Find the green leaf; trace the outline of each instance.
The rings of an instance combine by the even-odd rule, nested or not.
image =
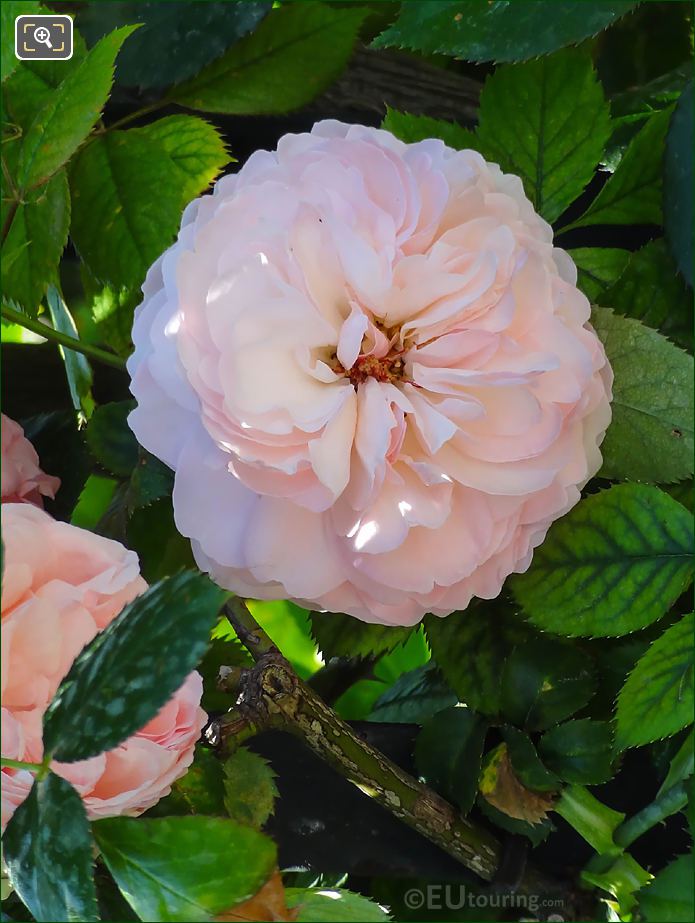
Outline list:
[[[671,760],[668,772],[657,794],[657,798],[669,791],[675,785],[686,780],[692,776],[695,768],[694,737],[693,731],[691,730]]]
[[[196,747],[194,760],[184,776],[173,783],[171,792],[148,811],[148,817],[165,817],[185,815],[203,815],[224,817],[226,813],[224,803],[223,764],[211,750],[200,745]]]
[[[415,759],[418,770],[440,793],[457,804],[463,814],[467,814],[475,801],[481,769],[483,747],[488,728],[487,721],[467,707],[454,706],[440,711],[427,721],[418,735],[415,746]]]
[[[616,709],[616,746],[620,749],[642,745],[674,734],[693,722],[693,649],[692,642],[694,619],[692,613],[683,617],[663,633],[640,659],[619,694]]]
[[[405,673],[377,699],[368,719],[373,722],[415,723],[420,724],[440,710],[457,704],[457,696],[451,690],[438,669],[431,662]]]
[[[549,730],[541,738],[539,744],[539,752],[542,759],[548,767],[565,781],[586,784],[599,784],[611,778],[611,765],[613,754],[613,743],[610,725],[606,722],[585,718],[568,721]]]
[[[275,798],[279,795],[275,782],[275,773],[264,758],[244,747],[239,747],[227,760],[224,765],[224,805],[231,819],[237,823],[260,829],[273,813]]]
[[[476,62],[501,62],[524,61],[582,41],[598,33],[636,6],[635,2],[593,2],[589,4],[578,4],[572,0],[517,0],[512,3],[480,0],[410,0],[402,4],[398,19],[372,43],[376,47],[397,47],[432,54],[444,54]]]
[[[374,657],[392,650],[398,645],[404,644],[417,629],[365,623],[353,617],[338,613],[310,612],[311,632],[321,652],[326,660],[335,657]]]
[[[287,600],[249,600],[248,605],[252,614],[302,679],[308,679],[323,665],[311,633],[311,625],[309,613],[295,604]]]
[[[44,716],[43,749],[58,761],[73,762],[89,758],[114,747],[145,725],[172,696],[195,666],[206,648],[210,630],[226,595],[200,574],[183,572],[151,587],[129,605],[82,650],[59,687]]]
[[[66,174],[61,170],[45,185],[28,193],[18,207],[11,224],[8,235],[2,246],[2,284],[4,298],[18,305],[31,316],[36,315],[49,283],[57,281],[58,265],[68,238],[70,218],[70,198]],[[6,221],[10,201],[2,199],[2,221]]]
[[[92,370],[87,357],[83,354],[74,350],[60,346],[59,348],[64,364],[73,406],[78,412],[82,412],[86,418],[90,417],[94,408],[94,400],[91,393],[93,378]],[[79,339],[77,328],[71,314],[60,293],[55,286],[49,284],[47,292],[47,304],[52,322],[55,329],[74,338]]]
[[[122,44],[136,27],[127,26],[115,31],[101,40],[65,78],[38,113],[24,137],[17,170],[17,180],[20,188],[27,189],[43,183],[65,164],[87,136],[99,117],[106,101],[112,84],[115,59]]]
[[[386,115],[381,126],[406,143],[413,143],[432,138],[439,138],[450,147],[457,150],[468,149],[478,150],[478,142],[476,134],[472,131],[456,123],[421,115],[414,115],[404,112],[400,112],[387,106]]]
[[[118,84],[148,88],[161,88],[191,77],[205,65],[221,55],[225,49],[255,27],[271,8],[271,0],[244,0],[240,2],[208,2],[194,6],[189,2],[135,2],[131,1],[95,5],[87,4],[79,14],[78,21],[90,44],[109,30],[128,23],[143,23],[141,27],[124,49],[119,59],[116,80]]]
[[[577,266],[578,276],[577,285],[590,301],[595,302],[601,301],[603,294],[618,280],[626,266],[630,257],[630,252],[619,248],[598,247],[572,249],[567,251]]]
[[[297,916],[292,918],[298,923],[386,923],[392,918],[381,906],[360,894],[337,888],[324,889],[314,888],[286,888],[285,893],[288,908],[295,908]]]
[[[178,229],[182,212],[190,200],[203,192],[229,159],[221,139],[215,128],[197,117],[178,115],[165,118],[144,127],[97,135],[79,152],[72,165],[70,179],[73,198],[72,238],[94,277],[116,287],[133,289],[141,284],[150,265],[171,244]]]
[[[553,525],[544,543],[537,549],[530,569],[525,574],[512,577],[511,586],[527,617],[541,629],[569,636],[619,636],[644,628],[664,615],[691,581],[693,530],[692,518],[683,507],[665,493],[653,487],[627,484],[616,486],[584,499],[567,515]]]
[[[80,272],[85,298],[96,328],[95,332],[99,342],[103,343],[126,359],[133,350],[131,334],[135,309],[142,300],[142,291],[123,287],[118,288],[101,282],[94,277],[85,263],[80,261]]]
[[[693,164],[692,152],[695,147],[693,124],[693,84],[692,79],[683,91],[674,111],[667,135],[664,162],[663,194],[665,232],[680,271],[692,288],[693,282],[694,219],[693,214]]]
[[[477,711],[491,717],[497,716],[501,709],[501,676],[504,665],[516,644],[522,644],[531,637],[532,633],[520,618],[499,603],[474,600],[464,612],[452,614],[446,618],[427,616],[425,620],[425,630],[432,654],[448,683],[461,701]]]
[[[172,501],[168,496],[146,506],[131,511],[128,495],[125,499],[125,515],[130,515],[126,528],[127,544],[139,553],[142,574],[149,583],[171,576],[182,568],[195,568],[195,563],[189,541],[180,534],[176,528]]]
[[[38,453],[42,469],[52,475],[60,478],[61,484],[54,500],[45,499],[45,508],[56,519],[68,519],[84,487],[92,466],[91,459],[84,442],[82,431],[78,427],[78,415],[71,410],[59,410],[48,413],[43,413],[20,421],[24,429],[25,435]]]
[[[478,134],[479,149],[488,160],[499,163],[503,171],[521,176],[527,195],[538,212],[549,222],[556,220],[580,194],[593,176],[610,130],[609,109],[598,81],[588,52],[568,49],[556,55],[519,65],[507,65],[499,68],[487,79],[481,95]]]
[[[97,460],[105,469],[118,476],[128,477],[138,463],[138,444],[127,423],[127,417],[135,403],[131,401],[120,401],[104,404],[96,408],[85,431],[86,441]]]
[[[664,334],[688,347],[693,343],[693,306],[692,297],[680,276],[663,239],[656,239],[631,255],[626,269],[615,283],[609,287],[595,300],[613,309],[616,313],[638,319],[650,327],[657,328]]]
[[[592,323],[605,347],[614,375],[612,408],[613,418],[601,448],[603,456],[602,477],[668,483],[684,479],[693,474],[693,359],[661,335],[633,319],[622,317],[605,308],[595,308],[592,314]]]
[[[92,866],[92,840],[85,810],[81,798],[69,783],[50,771],[42,780],[35,781],[27,797],[11,818],[3,835],[3,859],[8,868],[11,884],[36,921],[76,920],[83,921],[98,921],[98,916]]]
[[[15,20],[17,16],[22,15],[37,13],[42,9],[40,3],[29,0],[5,0],[0,6],[0,30],[3,36],[3,40],[1,44],[0,71],[3,83],[15,70],[19,62],[14,52],[13,42],[14,38]]]
[[[614,833],[625,818],[624,814],[616,811],[600,802],[582,785],[572,784],[565,788],[553,809],[561,816],[601,855],[616,855],[622,851],[614,842]]]
[[[349,59],[365,14],[363,9],[351,5],[338,8],[315,2],[290,3],[272,11],[252,34],[243,39],[191,80],[173,89],[167,99],[194,109],[232,114],[275,114],[287,112],[305,105],[339,76]]]
[[[695,910],[692,885],[695,872],[692,853],[679,857],[658,874],[653,881],[638,893],[639,907],[642,917],[650,923],[669,923],[676,920],[690,920],[695,918]]]
[[[644,126],[632,140],[617,168],[588,208],[579,219],[562,228],[563,233],[572,228],[601,224],[621,225],[638,224],[660,224],[662,220],[662,163],[666,133],[672,109],[668,107],[652,115]]]
[[[105,862],[128,902],[142,920],[196,922],[206,921],[255,894],[271,875],[276,861],[276,850],[271,840],[251,828],[238,825],[226,819],[197,816],[150,819],[114,818],[99,821],[93,825],[93,831]]]
[[[530,737],[525,733],[517,728],[508,725],[502,728],[502,735],[507,746],[507,750],[514,772],[527,788],[537,791],[557,791],[561,786],[560,779],[546,768],[543,764]]]
[[[534,731],[549,727],[570,716],[589,701],[596,689],[596,680],[591,660],[583,653],[568,644],[544,638],[538,638],[517,647],[506,662],[502,677],[502,707],[504,715],[515,724]]]
[[[27,131],[37,114],[46,104],[69,74],[79,66],[86,53],[86,47],[78,31],[73,29],[73,57],[66,60],[38,61],[23,61],[8,80],[3,84],[3,98],[8,119],[22,128],[23,132]],[[4,9],[5,5],[0,5],[0,9]]]

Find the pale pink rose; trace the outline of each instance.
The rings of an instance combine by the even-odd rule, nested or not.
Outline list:
[[[43,508],[43,497],[53,498],[60,485],[60,479],[46,474],[40,469],[38,455],[29,440],[25,437],[22,427],[4,414],[1,414],[1,502],[28,502]]]
[[[414,624],[428,611],[441,616],[465,607],[473,596],[495,598],[508,574],[525,570],[551,523],[578,502],[580,488],[600,467],[599,445],[610,419],[611,370],[589,321],[590,305],[576,287],[576,269],[567,254],[553,247],[552,230],[534,211],[517,177],[504,174],[474,151],[454,151],[436,139],[405,145],[387,132],[327,120],[308,133],[282,137],[276,152],[257,151],[240,171],[186,208],[178,240],[150,269],[132,332],[136,349],[128,364],[138,405],[129,420],[139,441],[176,471],[174,502],[177,526],[192,542],[197,561],[219,584],[252,598],[282,598],[380,623]]]
[[[55,519],[31,505],[10,503],[2,505],[2,525],[5,548],[5,568],[2,592],[2,755],[31,763],[43,760],[42,717],[59,684],[83,647],[147,586],[140,575],[137,555],[115,542]],[[83,798],[89,816],[93,818],[122,814],[137,815],[150,807],[170,791],[171,784],[185,772],[193,758],[195,744],[208,717],[200,707],[203,680],[195,671],[151,722],[115,749],[79,763],[52,763],[52,768],[74,785]],[[32,786],[31,772],[2,768],[2,828]]]

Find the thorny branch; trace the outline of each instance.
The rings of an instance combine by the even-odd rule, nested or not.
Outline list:
[[[503,848],[493,834],[464,816],[443,798],[413,777],[364,740],[321,699],[312,688],[303,682],[251,614],[243,600],[235,598],[224,608],[225,615],[255,660],[254,668],[222,670],[219,687],[236,695],[236,704],[227,714],[212,724],[207,733],[209,742],[225,750],[264,729],[282,730],[295,734],[324,761],[390,812],[488,882],[498,881],[504,863]],[[531,869],[526,869],[512,890],[520,892],[568,895],[566,884],[548,880]]]

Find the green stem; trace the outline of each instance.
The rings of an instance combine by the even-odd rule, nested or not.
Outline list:
[[[667,790],[635,815],[621,824],[614,833],[614,839],[617,844],[625,848],[630,845],[647,831],[670,816],[681,811],[688,803],[688,789],[683,781]]]
[[[1,311],[2,317],[8,321],[19,325],[40,335],[46,339],[85,355],[97,361],[111,366],[120,370],[125,370],[125,361],[117,355],[77,339],[67,334],[61,332],[4,304]]]
[[[45,767],[43,765],[4,757],[0,757],[0,765],[3,767],[23,770],[21,769],[37,772],[43,772]]]

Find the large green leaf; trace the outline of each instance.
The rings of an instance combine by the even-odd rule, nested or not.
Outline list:
[[[183,816],[153,819],[114,818],[98,821],[92,828],[105,862],[127,900],[142,920],[196,922],[206,921],[254,895],[271,875],[276,861],[276,850],[272,841],[257,831],[221,818]]]
[[[120,55],[116,79],[119,84],[153,88],[161,88],[191,77],[212,60],[218,57],[232,44],[255,27],[271,8],[271,0],[243,0],[239,2],[164,2],[118,1],[88,5],[78,14],[78,23],[90,43],[111,29],[130,23],[143,23],[141,27]]]
[[[579,4],[573,0],[516,0],[512,3],[486,0],[411,0],[402,4],[398,19],[373,42],[375,47],[400,47],[429,54],[440,53],[477,62],[499,62],[524,61],[581,41],[599,32],[637,5],[633,2],[595,2]]]
[[[198,110],[236,114],[272,114],[288,112],[306,104],[339,76],[351,54],[365,12],[356,6],[335,7],[305,0],[305,2],[288,4],[272,11],[252,34],[243,39],[191,80],[173,89],[168,97],[173,101]]]
[[[461,701],[477,711],[492,717],[498,716],[501,709],[501,676],[504,665],[516,644],[524,644],[533,634],[519,617],[498,604],[476,600],[463,612],[455,613],[445,618],[427,616],[425,622],[426,635],[434,658],[448,683]]]
[[[457,150],[464,149],[478,149],[477,135],[472,131],[456,123],[421,115],[413,115],[387,107],[387,111],[381,127],[389,131],[401,140],[407,143],[413,143],[432,138],[439,138],[452,148]]]
[[[668,629],[654,643],[637,663],[618,696],[616,712],[616,745],[621,749],[644,744],[675,734],[693,721],[693,615],[689,613]]]
[[[692,79],[683,91],[673,114],[667,136],[664,163],[664,222],[666,234],[680,270],[691,287],[693,282],[694,219],[693,214],[693,151],[695,144],[693,125],[693,84]]]
[[[91,415],[94,407],[94,401],[91,392],[93,378],[92,369],[86,356],[79,352],[60,345],[60,352],[63,360],[73,407],[87,418]],[[55,286],[49,284],[47,292],[47,304],[53,327],[57,330],[74,338],[79,339],[77,328],[74,320],[60,293]]]
[[[121,401],[104,404],[97,407],[85,431],[86,441],[95,457],[106,470],[118,476],[125,477],[129,476],[137,464],[139,452],[137,442],[127,423],[127,417],[134,405],[132,401]]]
[[[404,644],[417,629],[405,628],[365,623],[347,615],[335,613],[310,612],[311,632],[325,660],[335,657],[374,657],[392,650],[398,645]]]
[[[538,638],[517,647],[506,662],[502,677],[502,707],[504,716],[517,725],[535,731],[547,728],[572,715],[589,701],[596,689],[596,680],[591,659],[571,645],[552,639]]]
[[[695,918],[695,910],[692,885],[695,873],[692,853],[680,856],[660,872],[653,881],[638,893],[638,900],[642,918],[650,923],[670,923],[677,920],[689,921]]]
[[[279,793],[275,783],[275,773],[264,758],[245,747],[239,747],[227,760],[224,765],[224,805],[231,819],[237,823],[261,829],[273,812],[275,800]]]
[[[688,478],[693,472],[693,359],[658,333],[633,319],[619,316],[605,308],[595,308],[592,314],[592,322],[605,347],[614,375],[611,424],[601,448],[603,456],[602,477],[668,483]]]
[[[11,884],[36,921],[95,921],[99,919],[92,873],[92,841],[84,806],[80,797],[68,782],[51,772],[42,781],[36,781],[24,802],[17,808],[3,835],[3,859],[8,868]]]
[[[560,230],[599,224],[621,225],[632,224],[660,224],[662,219],[662,164],[665,137],[672,109],[669,107],[653,114],[631,142],[618,167],[582,216]]]
[[[44,182],[66,163],[86,137],[98,119],[108,96],[113,78],[114,63],[120,47],[136,27],[127,26],[113,32],[100,41],[67,76],[59,85],[36,116],[24,137],[17,170],[17,181],[21,189],[29,189]]]
[[[403,674],[377,700],[369,716],[369,721],[377,722],[414,723],[420,724],[440,710],[457,703],[457,696],[449,687],[439,670],[431,662]]]
[[[567,251],[577,267],[578,273],[577,285],[590,301],[599,302],[606,291],[618,280],[626,266],[630,257],[630,252],[621,248],[598,247],[578,248]]]
[[[623,273],[615,283],[600,293],[595,300],[613,309],[616,313],[636,318],[676,340],[686,347],[693,343],[693,302],[692,297],[682,279],[663,239],[657,239],[647,244],[631,256]]]
[[[140,559],[142,576],[150,583],[172,575],[182,568],[195,568],[195,563],[189,541],[180,534],[176,528],[172,500],[168,497],[164,497],[138,509],[132,510],[129,490],[125,498],[125,516],[130,516],[126,528],[127,545],[136,550]]]
[[[417,738],[415,748],[415,759],[418,770],[432,786],[447,798],[453,800],[464,814],[469,812],[476,798],[481,768],[483,746],[488,728],[488,722],[469,708],[454,706],[440,711],[426,722]]]
[[[387,923],[391,918],[384,908],[362,895],[344,889],[334,888],[286,888],[285,893],[288,907],[292,908],[297,915],[292,918],[297,923]]]
[[[30,314],[35,315],[46,292],[48,284],[57,280],[58,265],[67,240],[70,220],[70,196],[65,172],[61,170],[45,185],[28,193],[14,215],[7,237],[2,246],[2,285],[4,298],[13,302]],[[2,221],[6,220],[11,201],[2,199]]]
[[[693,551],[693,525],[689,513],[667,494],[653,487],[625,483],[582,500],[571,512],[552,527],[543,545],[536,551],[532,565],[526,573],[512,578],[512,588],[530,620],[541,629],[569,636],[617,636],[641,629],[662,617],[690,582]]]
[[[98,135],[80,151],[72,166],[70,177],[73,199],[72,238],[93,275],[102,281],[132,289],[140,285],[150,265],[172,242],[178,229],[183,209],[190,200],[203,192],[229,159],[223,143],[215,128],[197,117],[178,115],[162,119],[144,127]]]
[[[44,716],[44,749],[57,760],[71,762],[86,759],[114,747],[145,725],[173,695],[204,653],[209,635],[225,595],[203,575],[183,572],[153,586],[126,607],[114,621],[83,649],[59,687]]]
[[[611,776],[611,764],[613,756],[613,743],[611,729],[608,722],[585,718],[565,722],[547,731],[539,741],[539,753],[545,764],[565,781],[586,784],[597,784],[607,781]]]
[[[499,67],[487,80],[481,95],[478,133],[479,149],[487,159],[499,163],[503,170],[521,176],[527,194],[537,211],[550,223],[558,218],[581,193],[594,174],[610,130],[609,109],[594,70],[590,55],[585,51],[567,49],[559,54],[523,64]]]

